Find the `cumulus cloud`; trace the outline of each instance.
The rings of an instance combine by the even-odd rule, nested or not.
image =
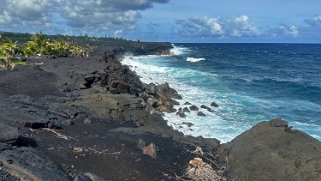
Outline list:
[[[177,22],[178,28],[176,28],[176,32],[187,36],[200,37],[206,38],[207,37],[242,37],[246,36],[247,37],[258,36],[261,34],[255,24],[251,22],[248,16],[244,15],[228,19],[224,19],[215,17],[198,17],[190,18],[183,20],[178,20]]]
[[[39,22],[39,24],[43,24],[50,23],[49,13],[48,8],[49,10],[51,6],[54,6],[55,1],[43,0],[1,0],[0,15],[0,24],[5,25],[9,25],[20,24],[24,22],[31,22],[34,24],[35,22]]]
[[[288,36],[297,37],[299,34],[299,27],[295,25],[280,25],[275,31],[274,37],[275,36]]]
[[[308,19],[304,20],[304,21],[310,28],[321,31],[321,15],[319,16],[318,16]]]
[[[141,17],[140,11],[151,8],[158,3],[168,3],[170,0],[81,0],[83,1],[75,0],[0,0],[0,27],[16,25],[37,26],[36,28],[42,28],[45,26],[51,26],[52,22],[52,17],[56,15],[61,18],[64,19],[65,25],[74,30],[85,31],[110,31],[116,33],[117,35],[124,30],[131,30],[135,29],[135,24]]]

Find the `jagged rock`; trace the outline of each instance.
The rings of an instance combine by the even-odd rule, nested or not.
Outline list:
[[[192,123],[184,122],[181,124],[187,125],[189,127],[193,126],[195,124]]]
[[[0,142],[11,144],[17,143],[15,142],[18,140],[19,136],[18,129],[14,127],[12,127],[0,122]]]
[[[132,71],[130,70],[128,66],[122,66],[120,62],[116,61],[106,61],[107,67],[102,75],[101,80],[105,80],[100,82],[100,84],[107,87],[109,89],[111,93],[128,93],[134,95],[136,95],[142,92],[144,88],[144,84],[140,81],[139,77]]]
[[[191,105],[191,103],[187,102],[185,102],[184,105]]]
[[[179,109],[176,114],[177,115],[181,117],[182,118],[186,118],[186,116],[182,109],[183,108],[179,108]]]
[[[229,180],[247,181],[256,180],[264,181],[277,180],[283,180],[300,181],[305,180],[318,181],[321,177],[321,142],[300,131],[294,130],[290,132],[284,129],[289,127],[286,122],[280,119],[275,119],[275,120],[260,123],[249,130],[243,133],[231,141],[230,143],[224,144],[220,147],[217,153],[222,161],[228,158],[228,164],[227,173]]]
[[[206,116],[203,112],[199,111],[197,114],[198,116],[202,116],[202,117]]]
[[[192,111],[198,111],[199,109],[197,106],[193,105],[188,108]]]
[[[121,81],[117,80],[113,80],[108,83],[108,87],[110,92],[116,94],[125,93],[129,92],[130,89],[130,85],[128,83]]]
[[[86,82],[83,84],[88,88],[92,87],[91,86],[94,82],[96,78],[96,76],[92,74],[87,74],[89,75],[86,75],[84,79],[85,79]]]
[[[200,108],[205,109],[209,112],[213,112],[213,110],[207,106],[203,105],[200,106],[202,107]]]
[[[150,107],[156,108],[158,105],[158,101],[157,100],[152,98],[148,98],[147,103],[147,105],[152,106]]]
[[[146,86],[146,90],[148,94],[155,95],[156,93],[156,85],[153,83],[151,83]]]
[[[190,109],[189,111],[188,107],[185,107],[183,110],[184,113],[188,112],[189,113],[190,113]]]
[[[155,159],[156,159],[158,147],[157,149],[156,145],[153,143],[152,143],[147,146],[143,148],[143,154],[149,155],[150,156]]]
[[[48,158],[39,152],[31,148],[21,147],[19,148],[15,147],[11,147],[7,145],[0,143],[0,156],[1,170],[9,174],[9,177],[16,178],[16,180],[45,180],[52,181],[56,180],[63,181],[70,181],[71,179],[58,165],[53,162]],[[0,174],[0,180],[2,179]]]
[[[211,104],[212,107],[219,107],[219,105],[217,103],[213,102]]]
[[[176,99],[182,99],[182,96],[178,94],[178,93],[175,89],[171,88],[167,82],[166,83],[159,85],[156,87],[156,95],[162,99],[167,99],[171,98]]]

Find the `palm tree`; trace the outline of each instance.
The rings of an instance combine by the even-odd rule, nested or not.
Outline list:
[[[41,32],[34,34],[31,38],[31,42],[30,42],[34,47],[36,51],[36,54],[40,53],[41,54],[48,54],[49,51],[48,48],[49,43],[47,39],[46,41],[45,35]],[[31,43],[32,41],[33,43]]]
[[[0,45],[0,61],[1,63],[4,67],[5,68],[9,67],[13,65],[12,62],[13,57],[17,54],[18,49],[17,46],[17,42],[13,42],[10,40]]]

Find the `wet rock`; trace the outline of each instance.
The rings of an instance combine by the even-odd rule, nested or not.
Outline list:
[[[11,144],[17,143],[15,142],[18,140],[19,136],[18,129],[14,127],[12,127],[0,122],[0,142]]]
[[[190,113],[190,109],[189,111],[188,107],[185,107],[183,110],[184,113],[188,112],[189,113]]]
[[[173,104],[171,105],[176,105],[178,104],[177,101],[172,100],[175,99],[182,99],[182,98],[177,92],[175,89],[171,88],[170,87],[168,83],[163,83],[165,84],[158,85],[156,88],[156,95],[160,100],[161,101],[165,103],[166,102]]]
[[[191,105],[191,103],[187,102],[185,102],[184,105]]]
[[[217,103],[213,102],[211,104],[212,107],[219,107],[219,105]]]
[[[203,105],[200,106],[202,107],[200,108],[205,109],[209,112],[213,112],[213,110],[207,106]]]
[[[187,125],[189,127],[193,126],[195,124],[192,123],[184,122],[181,124]]]
[[[156,145],[153,143],[152,143],[147,146],[143,148],[143,154],[148,155],[155,159],[156,159],[158,147],[157,149]]]
[[[199,109],[197,106],[193,105],[188,108],[192,111],[198,111]]]
[[[183,108],[179,108],[179,109],[176,114],[177,115],[182,118],[186,118],[186,116],[182,109]]]
[[[206,116],[203,112],[199,111],[197,114],[198,116],[202,116],[202,117]]]
[[[231,141],[230,143],[224,144],[220,147],[217,153],[223,161],[227,156],[229,165],[227,174],[230,180],[236,179],[241,181],[254,180],[266,181],[275,180],[289,180],[293,181],[310,180],[320,180],[321,176],[321,142],[300,131],[292,130],[290,133],[283,128],[288,127],[286,122],[280,119],[275,119],[275,120],[260,123],[249,130],[243,133]]]

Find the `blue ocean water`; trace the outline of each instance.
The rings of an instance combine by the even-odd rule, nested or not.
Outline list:
[[[321,140],[321,45],[311,44],[176,44],[173,50],[174,56],[152,56],[126,57],[122,62],[128,65],[141,76],[141,80],[146,83],[153,82],[161,83],[168,82],[184,96],[181,104],[187,101],[199,106],[204,105],[209,106],[213,101],[221,106],[212,113],[203,110],[207,117],[199,117],[193,112],[187,115],[187,118],[180,118],[174,114],[166,114],[165,117],[170,125],[179,130],[191,135],[217,138],[223,142],[229,141],[258,122],[269,120],[278,117],[285,119],[295,128],[306,132],[318,139]],[[194,123],[189,128],[186,122]],[[177,106],[177,108],[185,106]]]

